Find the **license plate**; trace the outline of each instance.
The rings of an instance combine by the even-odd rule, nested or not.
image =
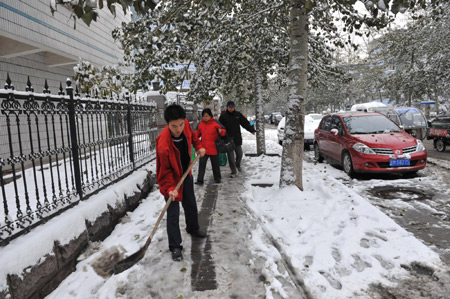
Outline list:
[[[410,164],[410,160],[408,159],[392,159],[389,161],[389,165],[392,166],[409,166]]]

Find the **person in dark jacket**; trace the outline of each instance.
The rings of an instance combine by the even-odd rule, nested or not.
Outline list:
[[[182,241],[179,224],[179,215],[180,211],[179,204],[181,202],[185,213],[186,231],[191,235],[202,238],[206,237],[206,233],[200,230],[198,220],[198,213],[194,191],[192,172],[187,176],[178,191],[174,190],[179,181],[189,166],[191,159],[191,144],[197,150],[197,154],[203,157],[206,153],[201,141],[197,138],[186,117],[185,109],[178,105],[169,105],[164,112],[164,117],[167,125],[158,136],[156,140],[156,172],[158,185],[161,193],[167,201],[170,196],[173,200],[167,210],[167,231],[170,250],[174,261],[179,261],[183,260],[181,243]]]
[[[210,158],[213,172],[214,179],[215,183],[221,183],[221,177],[219,159],[215,142],[218,137],[226,135],[226,130],[221,127],[214,119],[211,109],[207,108],[202,111],[202,120],[198,126],[198,130],[196,132],[197,137],[201,139],[204,146],[206,150],[206,155],[200,158],[198,175],[196,184],[201,185],[203,184],[206,166],[208,158]]]
[[[256,132],[247,119],[240,112],[235,110],[235,104],[232,100],[227,103],[227,110],[220,115],[219,122],[224,126],[226,130],[228,135],[232,138],[235,144],[235,150],[227,153],[228,158],[231,171],[231,177],[234,177],[236,174],[236,169],[240,172],[242,171],[241,166],[241,162],[243,154],[242,145],[241,126],[254,135]]]

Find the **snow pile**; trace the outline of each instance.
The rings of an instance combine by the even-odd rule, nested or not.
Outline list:
[[[62,245],[68,244],[71,240],[76,238],[85,230],[86,226],[85,220],[93,221],[99,216],[108,210],[108,205],[114,207],[118,203],[123,201],[125,195],[130,196],[134,194],[134,191],[139,191],[136,184],[143,181],[147,175],[147,168],[155,173],[155,167],[146,165],[129,176],[86,200],[81,202],[77,205],[34,229],[30,233],[13,240],[6,247],[0,247],[0,290],[7,289],[6,281],[7,274],[16,274],[20,276],[23,270],[31,266],[37,265],[43,262],[42,258],[48,254],[52,254],[55,240]]]

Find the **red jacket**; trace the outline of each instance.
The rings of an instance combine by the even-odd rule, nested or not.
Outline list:
[[[183,174],[181,162],[180,153],[174,144],[172,138],[169,128],[166,126],[156,139],[156,166],[157,180],[161,194],[165,197],[169,199],[169,192],[175,189],[176,186]],[[203,147],[201,142],[192,129],[187,119],[185,119],[185,124],[183,132],[186,137],[188,144],[189,156],[191,156],[191,145],[193,144],[195,149],[198,150]],[[178,196],[173,201],[182,201],[183,186],[182,184],[178,190]]]
[[[222,133],[219,134],[223,137],[226,133],[226,130],[220,126],[217,122],[215,122],[213,116],[209,122],[201,121],[196,132],[197,137],[200,138],[201,136],[202,143],[206,150],[206,155],[218,155],[217,151],[215,141],[219,136],[218,129],[222,129]]]

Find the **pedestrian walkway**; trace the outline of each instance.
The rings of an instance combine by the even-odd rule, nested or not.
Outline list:
[[[245,190],[243,184],[246,179],[245,172],[241,172],[234,178],[229,178],[229,167],[222,167],[222,184],[209,183],[206,187],[200,214],[200,224],[207,226],[208,236],[205,242],[193,240],[191,254],[193,264],[191,272],[193,291],[212,290],[214,285],[213,281],[215,278],[216,290],[203,295],[208,296],[213,295],[224,296],[232,298],[264,298],[271,292],[277,293],[276,289],[280,290],[279,296],[288,295],[289,298],[304,298],[303,291],[296,286],[286,270],[285,265],[282,261],[277,261],[279,275],[278,280],[284,283],[276,288],[270,285],[271,279],[265,276],[266,260],[260,255],[254,255],[255,249],[248,240],[253,238],[252,232],[261,230],[260,224],[249,212],[241,198]],[[270,236],[265,236],[264,243],[273,250],[278,250],[270,244]],[[243,168],[247,170],[249,166],[244,162]],[[203,266],[196,269],[195,264]],[[195,297],[202,296],[198,292]],[[204,252],[199,257],[198,252]],[[209,181],[213,182],[212,175]]]
[[[120,274],[105,278],[101,277],[94,272],[92,265],[99,255],[125,237],[129,237],[129,243],[120,244],[129,247],[124,256],[128,256],[144,244],[162,208],[164,201],[158,190],[154,190],[146,200],[117,227],[103,243],[92,244],[84,254],[76,269],[48,298],[124,298],[128,299],[141,298],[306,298],[302,289],[290,273],[287,264],[259,222],[248,209],[244,202],[246,176],[245,171],[230,179],[230,169],[222,166],[222,183],[216,185],[211,174],[205,178],[205,184],[201,186],[195,185],[195,191],[198,203],[200,228],[207,230],[208,238],[201,239],[192,237],[185,232],[184,212],[180,213],[180,225],[183,241],[183,251],[184,261],[174,263],[168,250],[166,226],[164,219],[152,240],[144,258],[128,270]],[[250,169],[244,160],[243,169]]]
[[[249,212],[241,197],[245,190],[244,184],[246,177],[245,172],[240,173],[234,178],[230,178],[230,169],[222,166],[222,183],[215,184],[212,175],[206,177],[204,186],[195,185],[199,210],[199,226],[207,231],[208,237],[204,239],[192,238],[184,231],[184,216],[181,212],[180,223],[182,232],[184,261],[180,262],[172,261],[167,247],[166,230],[165,225],[161,226],[144,259],[130,271],[123,273],[123,277],[111,277],[107,283],[116,288],[115,298],[174,298],[178,297],[189,298],[307,298],[286,269],[282,256],[272,244],[270,238],[264,234],[259,222]],[[271,251],[275,261],[266,261],[267,251]],[[244,171],[250,165],[243,163]],[[271,273],[278,273],[275,280]]]

